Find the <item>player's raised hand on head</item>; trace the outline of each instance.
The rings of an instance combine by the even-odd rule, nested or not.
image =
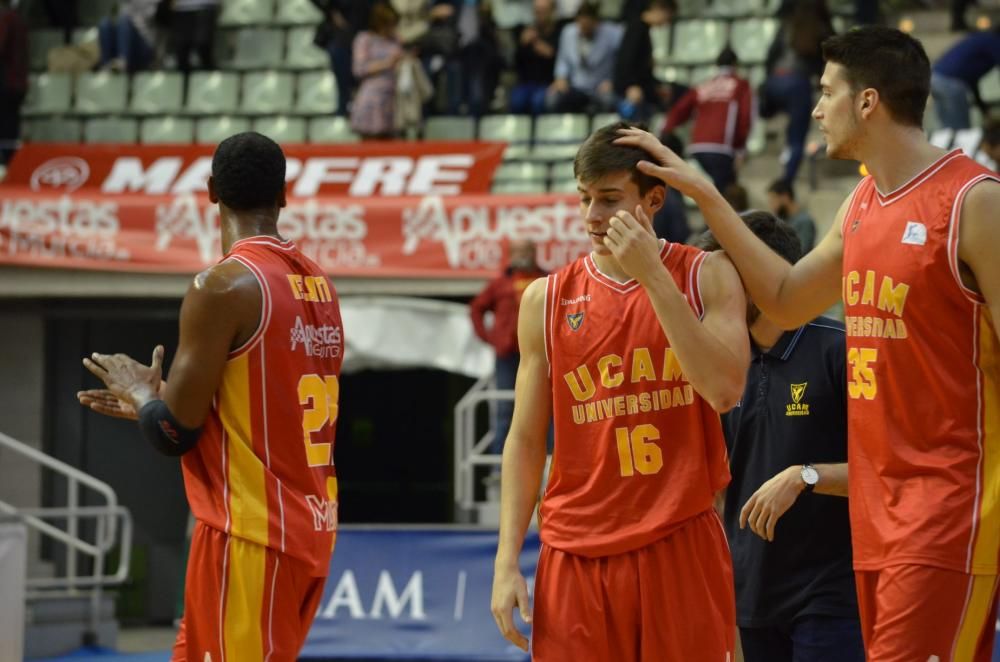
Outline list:
[[[92,373],[104,382],[109,392],[136,410],[151,399],[159,397],[164,349],[160,344],[153,351],[151,365],[146,366],[123,354],[110,355],[94,353],[88,358],[83,359],[84,366]]]
[[[794,503],[804,488],[798,467],[791,467],[774,476],[762,485],[749,499],[740,512],[740,528],[742,529],[749,525],[752,531],[762,538],[770,542],[774,541],[776,524]]]
[[[655,273],[663,269],[660,253],[659,241],[653,232],[651,220],[640,205],[636,207],[635,215],[623,210],[618,212],[611,218],[604,242],[621,266],[629,276],[642,283]]]
[[[615,144],[640,148],[649,154],[651,158],[647,161],[640,161],[637,165],[638,169],[644,173],[661,180],[668,185],[697,200],[699,194],[706,186],[714,188],[711,182],[681,157],[668,148],[649,132],[634,128],[619,130],[621,136],[615,140]]]
[[[517,567],[508,569],[496,569],[494,577],[491,604],[491,611],[499,630],[505,638],[524,651],[528,651],[528,638],[514,625],[513,611],[517,607],[524,622],[530,624],[532,620],[526,581]]]
[[[77,392],[77,398],[81,405],[103,415],[131,420],[136,420],[138,416],[137,412],[131,404],[120,399],[107,389],[91,389]]]

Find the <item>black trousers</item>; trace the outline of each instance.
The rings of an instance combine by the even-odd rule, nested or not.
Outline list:
[[[172,15],[172,37],[178,70],[185,74],[192,70],[191,61],[192,52],[197,53],[201,69],[208,70],[215,69],[214,51],[215,33],[218,11],[218,7],[209,7],[193,11],[174,11]]]

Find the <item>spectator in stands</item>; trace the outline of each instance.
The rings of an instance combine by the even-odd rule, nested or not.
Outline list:
[[[100,52],[99,67],[131,73],[149,68],[155,57],[156,29],[154,19],[160,0],[123,0],[119,3],[117,16],[103,18],[98,26]]]
[[[666,120],[662,133],[668,134],[687,121],[694,114],[694,125],[688,152],[704,169],[720,192],[736,180],[735,161],[738,153],[744,149],[750,128],[752,103],[752,95],[749,83],[736,74],[737,55],[728,45],[718,56],[716,62],[720,70],[716,76],[688,91],[672,108]]]
[[[794,188],[792,184],[782,179],[777,179],[767,189],[769,210],[776,216],[790,225],[800,240],[803,253],[808,253],[815,246],[816,230],[815,221],[807,209],[801,206],[796,199]]]
[[[750,210],[749,194],[746,188],[737,182],[734,181],[726,186],[721,192],[724,198],[736,213],[742,213]]]
[[[197,54],[200,70],[215,70],[214,52],[215,34],[220,2],[219,0],[172,0],[172,39],[177,62],[177,68],[186,75],[193,69],[191,62],[192,51]]]
[[[452,116],[466,112],[478,118],[490,109],[504,63],[500,51],[500,39],[492,14],[489,3],[482,0],[461,0],[455,9],[455,20],[458,39],[458,48],[455,59],[457,66],[457,81],[451,80],[449,87],[448,111]]]
[[[985,110],[985,105],[981,99],[978,86],[981,79],[1000,63],[1000,27],[987,31],[974,33],[960,40],[944,53],[932,67],[931,93],[939,120],[943,127],[958,130],[970,128],[970,93],[981,108]]]
[[[78,14],[78,0],[44,0],[43,4],[46,16],[50,25],[54,27],[62,28],[64,33],[64,44],[70,44],[73,30],[79,25]]]
[[[338,91],[336,115],[347,116],[348,106],[356,85],[352,70],[352,46],[355,35],[368,26],[372,3],[368,0],[310,0],[322,13],[324,17],[316,29],[314,43],[328,52]]]
[[[547,110],[558,112],[612,111],[616,108],[617,103],[612,82],[616,55],[624,32],[620,26],[600,20],[596,4],[584,2],[577,13],[575,22],[564,29],[560,37],[555,68],[555,79],[549,89],[546,101]]]
[[[517,321],[521,297],[526,287],[536,279],[546,274],[537,266],[535,245],[532,241],[523,239],[510,241],[508,263],[502,274],[490,281],[484,290],[470,302],[470,316],[476,335],[493,347],[496,355],[495,364],[496,388],[500,390],[513,390],[519,362],[517,335]],[[497,403],[494,425],[494,436],[491,452],[500,454],[509,429],[513,408],[512,400],[502,400]],[[486,327],[485,312],[493,312],[493,323],[491,327]]]
[[[673,243],[685,243],[691,233],[687,217],[686,208],[683,196],[679,191],[672,187],[667,187],[663,205],[655,214],[653,218],[653,228],[656,236]],[[669,134],[663,138],[664,144],[675,153],[684,154],[684,144],[675,134]]]
[[[512,113],[537,115],[544,112],[546,94],[549,87],[553,82],[556,54],[563,26],[556,18],[554,0],[535,0],[533,6],[534,20],[532,24],[519,26],[516,31],[515,69],[517,74],[517,82],[510,92],[510,109]]]
[[[972,4],[975,0],[950,0],[950,6],[951,24],[950,29],[954,32],[961,32],[968,31],[969,27],[965,19],[965,13],[968,6]]]
[[[20,135],[20,111],[27,91],[28,81],[28,31],[26,23],[15,8],[11,6],[10,0],[0,0],[0,165],[6,165],[18,147]]]
[[[396,66],[405,54],[396,36],[396,28],[398,24],[398,13],[385,2],[379,2],[372,8],[369,30],[358,33],[353,43],[353,72],[360,84],[351,109],[351,124],[353,129],[363,137],[369,139],[385,139],[394,137],[395,126]]]
[[[646,122],[654,112],[664,108],[672,96],[672,86],[660,82],[654,75],[653,47],[650,32],[651,27],[670,24],[676,12],[676,0],[651,0],[647,9],[628,18],[616,60],[613,80],[615,93],[620,99],[618,113],[622,118],[635,122]]]
[[[794,181],[803,157],[813,104],[813,79],[821,76],[824,66],[820,47],[823,40],[834,33],[831,16],[824,0],[785,0],[778,14],[781,24],[769,51],[766,62],[767,77],[760,94],[760,113],[762,117],[770,117],[779,112],[788,113],[785,150],[781,157],[784,164],[784,179],[790,182]]]

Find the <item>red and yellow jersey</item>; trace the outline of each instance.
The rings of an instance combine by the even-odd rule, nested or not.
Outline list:
[[[184,456],[182,464],[187,494],[195,517],[207,525],[307,562],[317,576],[326,575],[337,529],[337,485],[333,460],[335,428],[338,411],[339,377],[344,347],[342,325],[337,295],[323,271],[292,244],[269,237],[253,237],[236,242],[224,260],[236,260],[255,275],[262,292],[261,323],[251,339],[231,353],[198,445]]]
[[[844,220],[843,293],[847,330],[850,505],[855,568],[874,571],[896,564],[928,565],[969,573],[997,574],[1000,557],[1000,350],[995,326],[982,297],[962,285],[957,249],[962,199],[973,185],[994,175],[956,150],[944,156],[889,196],[880,194],[869,176],[857,186]]]
[[[551,375],[555,445],[549,482],[540,509],[542,542],[560,550],[586,556],[606,556],[636,549],[661,539],[690,518],[712,507],[713,495],[729,483],[726,449],[718,415],[686,380],[644,289],[634,280],[620,284],[600,272],[589,254],[548,277],[545,300],[545,346]],[[700,271],[707,254],[689,246],[665,243],[661,251],[662,261],[698,317],[703,314],[699,288]]]

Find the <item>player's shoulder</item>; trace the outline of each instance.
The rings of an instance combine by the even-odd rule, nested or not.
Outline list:
[[[213,298],[234,296],[250,287],[257,288],[256,276],[249,268],[238,260],[226,259],[205,269],[194,277],[190,291],[205,297]]]

